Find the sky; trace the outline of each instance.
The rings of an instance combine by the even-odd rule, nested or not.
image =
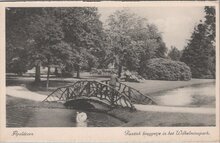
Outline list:
[[[147,19],[149,23],[154,23],[158,28],[160,32],[162,32],[163,39],[165,42],[167,47],[170,48],[171,45],[176,47],[181,50],[187,43],[187,41],[190,37],[196,24],[198,24],[200,20],[204,18],[205,13],[204,12],[204,7],[152,7],[134,8],[130,7],[129,10],[134,13],[135,13],[139,16]],[[122,8],[109,8],[104,7],[106,8],[99,8],[99,11],[101,15],[100,20],[105,23],[109,15],[113,13],[117,10],[124,9]]]

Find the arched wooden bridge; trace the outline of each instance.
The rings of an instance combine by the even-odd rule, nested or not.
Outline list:
[[[49,102],[59,102],[66,103],[70,102],[74,100],[92,100],[110,106],[116,106],[127,107],[132,109],[136,109],[135,108],[133,104],[157,104],[149,97],[144,95],[137,90],[122,83],[118,82],[116,88],[112,88],[108,83],[110,82],[108,80],[99,82],[100,81],[79,80],[72,84],[64,87],[60,87],[58,88],[53,92],[49,95],[47,97],[44,101]]]

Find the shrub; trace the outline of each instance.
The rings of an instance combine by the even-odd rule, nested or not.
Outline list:
[[[146,79],[159,80],[190,80],[191,78],[191,73],[190,69],[185,63],[177,61],[173,61],[168,59],[158,58],[153,58],[155,59],[150,59],[146,64],[146,68],[145,66],[144,71],[145,69],[143,77]]]

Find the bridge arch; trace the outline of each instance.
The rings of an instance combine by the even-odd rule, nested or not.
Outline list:
[[[79,80],[74,83],[74,84],[63,87],[58,88],[50,94],[47,97],[44,101],[47,102],[58,102],[67,103],[71,101],[80,99],[91,100],[95,100],[112,107],[117,106],[123,107],[127,107],[132,109],[136,109],[135,108],[133,104],[157,104],[149,97],[144,95],[137,90],[124,84],[119,82],[116,87],[115,89],[108,85],[109,81],[100,81],[102,82],[97,81],[83,80]]]
[[[49,102],[59,102],[66,103],[67,101],[76,99],[80,97],[94,99],[99,100],[108,105],[115,106],[120,106],[125,107],[134,108],[134,107],[129,98],[119,92],[115,89],[103,83],[97,81],[79,80],[81,81],[77,81],[72,85],[57,88],[56,90],[49,95],[47,97],[44,101]]]

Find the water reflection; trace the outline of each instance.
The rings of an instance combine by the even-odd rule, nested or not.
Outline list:
[[[87,121],[83,122],[76,122],[76,127],[87,127]]]
[[[199,106],[214,107],[215,105],[215,83],[211,83],[207,84],[203,84],[190,86],[167,91],[165,92],[158,93],[153,97],[158,104],[160,105],[179,106]]]

